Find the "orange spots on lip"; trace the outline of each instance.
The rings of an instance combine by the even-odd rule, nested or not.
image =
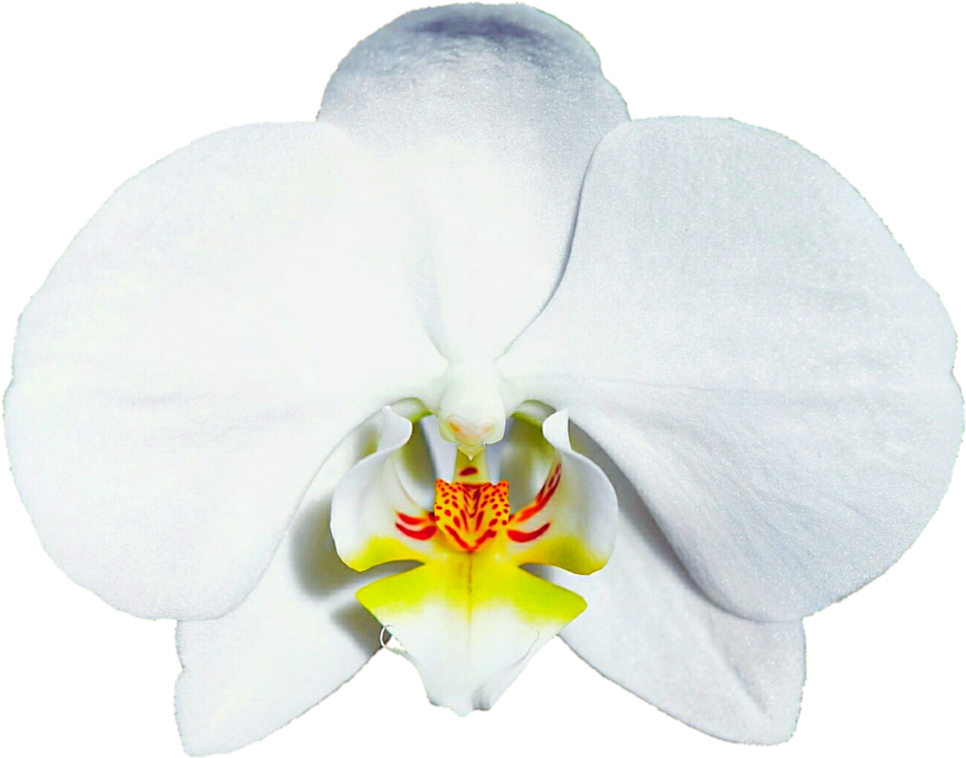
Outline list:
[[[475,552],[499,535],[492,529],[493,523],[485,519],[486,508],[492,503],[506,503],[508,495],[508,485],[505,481],[494,485],[489,483],[474,484],[462,482],[447,482],[443,480],[436,480],[436,501],[434,512],[444,532],[458,549],[468,552]],[[475,467],[466,467],[460,471],[460,476],[468,476],[478,472]]]
[[[542,511],[558,489],[562,467],[557,463],[532,503],[511,516],[508,498],[509,484],[504,480],[496,484],[486,483],[449,482],[437,479],[434,510],[418,516],[397,511],[396,529],[411,539],[426,541],[441,533],[452,548],[471,553],[476,552],[496,539],[502,534],[514,542],[523,543],[534,541],[547,532],[551,525],[549,521],[534,529],[528,530],[512,528],[528,521]],[[470,476],[479,472],[475,467],[464,467],[459,476]]]

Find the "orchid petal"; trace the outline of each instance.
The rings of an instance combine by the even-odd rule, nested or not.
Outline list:
[[[14,359],[14,379],[4,400],[7,440],[16,482],[47,551],[67,574],[118,607],[142,616],[211,617],[225,613],[251,591],[268,564],[307,485],[335,445],[381,405],[419,392],[446,367],[423,331],[405,288],[398,287],[397,246],[373,221],[383,216],[380,200],[365,188],[364,158],[336,128],[318,123],[240,127],[202,139],[156,164],[122,186],[77,237],[21,317]]]
[[[420,313],[441,353],[453,361],[494,359],[539,312],[556,286],[566,259],[581,182],[593,148],[608,131],[628,118],[621,96],[601,74],[598,56],[580,34],[551,16],[526,6],[460,5],[409,12],[361,42],[346,56],[327,87],[318,119],[338,126],[382,158],[387,183],[406,187],[409,211],[400,215],[401,237],[411,242],[407,279],[419,297]]]
[[[546,419],[542,426],[543,436],[555,452],[547,480],[532,503],[513,513],[514,534],[524,535],[522,540],[509,542],[510,553],[518,564],[534,563],[552,565],[580,574],[590,574],[602,568],[612,553],[617,530],[618,503],[613,487],[599,467],[586,457],[573,451],[570,443],[567,411],[559,411]],[[539,533],[539,539],[528,541],[527,536]],[[550,526],[543,533],[544,523]]]
[[[310,708],[352,676],[379,647],[379,626],[354,598],[359,587],[374,580],[374,573],[360,574],[346,567],[336,554],[329,527],[330,502],[334,488],[347,469],[367,451],[368,440],[378,432],[376,423],[368,422],[351,435],[326,462],[305,497],[269,567],[256,588],[236,608],[218,619],[179,622],[177,634],[178,651],[183,667],[176,689],[176,713],[185,751],[192,755],[229,752],[266,736]]]
[[[863,585],[891,565],[918,535],[945,492],[962,431],[962,397],[950,373],[956,340],[936,293],[916,275],[901,248],[857,192],[824,162],[781,135],[728,120],[681,118],[645,120],[616,129],[600,144],[587,175],[568,270],[551,303],[502,360],[500,371],[530,396],[569,410],[574,421],[598,441],[630,479],[695,581],[717,603],[750,619],[789,620],[814,612]]]
[[[622,506],[617,544],[608,565],[592,577],[577,577],[555,569],[541,569],[543,576],[582,595],[589,608],[560,634],[568,645],[599,672],[669,714],[702,731],[733,742],[773,744],[789,739],[796,726],[805,672],[804,635],[801,622],[755,622],[730,614],[710,602],[689,576],[633,488],[612,462],[584,435],[575,435],[576,442],[599,462],[616,489]]]
[[[359,572],[390,561],[409,560],[425,560],[432,552],[428,538],[418,536],[418,527],[411,522],[416,522],[435,533],[436,528],[429,519],[429,512],[413,500],[403,484],[397,465],[398,453],[411,438],[413,427],[410,422],[387,407],[382,411],[382,430],[378,450],[360,462],[342,479],[333,496],[332,530],[339,555],[346,565]]]

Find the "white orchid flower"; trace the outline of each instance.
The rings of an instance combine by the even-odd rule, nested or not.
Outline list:
[[[384,553],[381,558],[420,557],[420,543],[482,567],[491,544],[535,546],[561,521],[590,549],[581,563],[551,556],[563,568],[601,569],[610,553],[609,478],[622,501],[617,552],[595,577],[548,574],[590,603],[562,636],[602,673],[703,731],[737,741],[780,742],[795,728],[803,669],[801,617],[856,589],[891,564],[916,536],[945,490],[961,429],[961,399],[951,376],[952,334],[942,308],[867,205],[824,163],[778,135],[731,122],[663,119],[624,125],[623,103],[597,71],[596,57],[576,34],[546,16],[520,8],[420,12],[362,42],[332,80],[317,125],[249,126],[200,140],[127,183],[84,230],[23,317],[6,411],[9,448],[19,486],[47,549],[72,578],[136,615],[180,618],[179,722],[190,753],[238,748],[286,723],[351,675],[379,643],[354,595],[400,638],[422,673],[431,698],[460,710],[487,706],[543,641],[571,618],[534,628],[521,656],[503,634],[484,634],[483,670],[463,679],[453,673],[461,630],[451,617],[428,627],[424,598],[397,589],[417,572],[351,581],[324,538],[324,505],[334,489],[333,532],[346,564],[367,569],[366,542],[391,536],[412,554]],[[432,411],[470,485],[484,485],[482,444],[500,443],[510,414],[539,415],[533,400],[569,412],[594,463],[569,449],[565,415],[545,413],[546,443],[525,420],[508,431],[497,462],[533,485],[540,461],[553,486],[556,461],[571,461],[570,497],[552,501],[553,517],[521,535],[456,525],[450,541],[433,525],[397,475],[407,464],[408,422],[385,410],[376,454],[365,458],[368,418],[386,402],[413,416]],[[413,624],[384,608],[398,599],[416,606]]]

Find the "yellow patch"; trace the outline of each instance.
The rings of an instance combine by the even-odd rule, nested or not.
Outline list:
[[[569,536],[549,537],[538,540],[528,549],[515,556],[515,562],[519,564],[531,563],[556,566],[577,574],[588,575],[601,569],[607,563],[608,557],[596,555],[590,552],[580,538]]]
[[[356,594],[357,600],[384,624],[391,624],[393,618],[417,613],[429,604],[442,604],[460,611],[471,617],[474,613],[487,612],[504,608],[535,624],[555,623],[563,626],[578,616],[586,607],[586,602],[577,594],[539,578],[496,556],[453,552],[421,567],[377,581],[360,589]]]
[[[425,562],[427,559],[426,555],[410,548],[401,541],[391,537],[373,537],[368,540],[362,550],[357,555],[342,559],[351,568],[358,571],[364,571],[374,566],[395,561],[412,561]]]

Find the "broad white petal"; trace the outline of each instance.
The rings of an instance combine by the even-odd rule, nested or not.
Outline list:
[[[306,711],[352,676],[379,647],[380,626],[355,599],[356,589],[378,577],[379,571],[361,574],[346,567],[336,555],[329,528],[330,503],[333,489],[347,469],[369,450],[369,440],[378,436],[378,424],[369,422],[350,436],[328,460],[303,501],[269,567],[254,591],[236,609],[217,619],[181,622],[176,636],[183,669],[176,686],[176,714],[185,750],[193,756],[232,751],[262,738]]]
[[[440,351],[452,360],[494,359],[540,310],[556,286],[567,255],[581,181],[594,146],[608,131],[628,118],[621,96],[602,76],[597,55],[579,33],[549,15],[525,6],[460,5],[420,10],[402,16],[357,45],[342,62],[326,91],[318,119],[338,125],[380,155],[389,183],[405,187],[409,211],[390,222],[402,226],[401,236],[413,243],[408,276],[420,296],[420,311]]]
[[[855,590],[890,566],[921,531],[946,489],[962,430],[962,399],[950,372],[956,340],[936,293],[917,276],[899,245],[857,192],[824,162],[784,136],[728,120],[681,118],[638,122],[619,128],[602,142],[588,171],[568,270],[550,305],[510,350],[500,369],[533,397],[570,411],[573,420],[599,442],[630,479],[694,579],[715,601],[746,617],[777,620],[802,617]]]
[[[381,405],[419,392],[443,367],[399,281],[395,242],[374,223],[386,213],[362,183],[361,158],[337,128],[317,123],[241,127],[204,138],[159,162],[122,186],[79,234],[21,317],[14,358],[14,378],[5,398],[6,435],[16,482],[48,553],[74,579],[116,606],[142,616],[209,617],[224,613],[248,593],[262,574],[309,482],[337,442]]]
[[[612,463],[583,436],[574,435],[577,445],[599,462],[616,489],[622,506],[617,543],[609,564],[591,577],[579,577],[554,569],[541,569],[540,574],[579,593],[589,603],[586,611],[560,633],[563,639],[587,662],[610,679],[678,719],[711,735],[737,742],[773,744],[788,739],[795,730],[805,672],[804,634],[801,622],[755,622],[732,615],[710,602],[693,582],[631,486]]]

